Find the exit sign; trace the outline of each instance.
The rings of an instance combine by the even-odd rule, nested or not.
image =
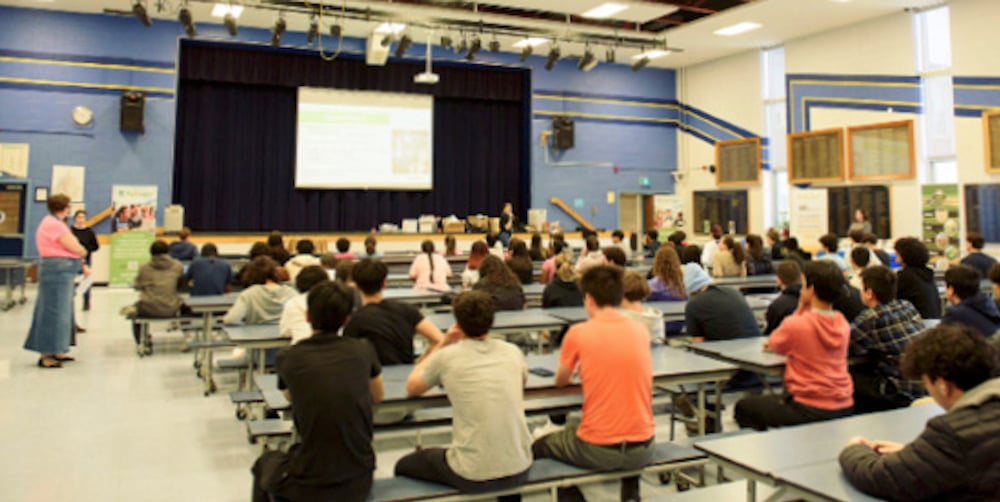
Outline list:
[[[644,176],[639,178],[639,185],[644,188],[649,188],[651,185],[651,179],[648,177]]]

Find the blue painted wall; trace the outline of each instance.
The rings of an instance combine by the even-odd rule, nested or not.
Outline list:
[[[130,17],[67,13],[0,6],[0,129],[0,143],[30,143],[29,178],[33,186],[50,186],[52,164],[86,165],[85,206],[93,213],[109,206],[112,184],[157,184],[161,209],[170,203],[175,105],[174,99],[177,40],[184,32],[178,23],[157,19],[149,29]],[[550,220],[560,220],[566,229],[576,226],[547,200],[557,196],[572,204],[575,199],[583,200],[583,214],[599,227],[615,228],[618,205],[606,203],[607,192],[673,192],[671,172],[677,166],[677,125],[675,72],[648,68],[636,73],[627,66],[602,64],[589,74],[578,71],[575,59],[559,61],[551,72],[543,69],[544,55],[534,56],[522,64],[514,53],[491,53],[484,49],[476,60],[487,64],[530,65],[533,70],[534,111],[531,125],[532,207],[548,207]],[[622,167],[617,174],[610,168],[547,166],[540,140],[541,132],[550,128],[551,113],[564,111],[615,116],[610,119],[576,118],[576,147],[558,157],[562,161],[610,163]],[[122,133],[119,129],[120,90],[137,87],[149,91],[145,112],[146,134]],[[77,105],[89,106],[95,113],[94,124],[84,127],[73,125],[69,112]],[[264,43],[270,38],[268,30],[241,28],[237,40]],[[221,26],[198,22],[199,37],[230,39]],[[289,31],[282,42],[290,46],[306,46],[304,33]],[[32,203],[29,233],[45,213],[44,203]],[[342,51],[363,52],[363,40],[344,39]],[[434,47],[434,59],[460,59],[453,52]],[[424,46],[414,43],[407,56],[422,59]],[[650,104],[674,103],[670,113]],[[109,232],[107,221],[96,227],[99,233]],[[649,177],[649,187],[639,186],[639,177]],[[29,242],[28,255],[35,255],[34,242]],[[323,39],[328,51],[331,41]],[[536,97],[545,92],[549,99]],[[611,96],[618,104],[606,102]]]

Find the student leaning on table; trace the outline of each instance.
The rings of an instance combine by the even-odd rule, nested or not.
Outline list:
[[[996,350],[979,334],[970,328],[953,325],[940,325],[919,336],[907,345],[900,366],[905,377],[920,380],[933,398],[947,412],[928,421],[926,428],[914,441],[906,445],[854,437],[840,455],[839,461],[845,476],[859,490],[873,496],[898,500],[935,500],[964,501],[997,500],[1000,496],[1000,383]]]

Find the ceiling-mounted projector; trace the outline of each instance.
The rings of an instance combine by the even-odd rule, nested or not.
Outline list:
[[[426,84],[431,85],[439,83],[440,77],[438,74],[429,72],[423,72],[415,75],[413,79],[414,83],[421,84]]]

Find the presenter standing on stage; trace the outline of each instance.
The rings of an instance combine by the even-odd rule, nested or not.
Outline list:
[[[500,217],[500,230],[498,238],[503,244],[504,248],[508,247],[514,227],[515,219],[511,203],[508,202],[504,204]]]
[[[70,198],[62,194],[54,194],[46,201],[50,214],[44,217],[36,232],[36,244],[39,255],[38,293],[31,327],[24,345],[24,349],[41,353],[37,366],[45,368],[57,368],[62,366],[62,362],[74,360],[67,354],[75,326],[73,318],[74,278],[81,268],[81,259],[87,255],[87,250],[80,244],[65,221],[70,211]],[[89,276],[89,267],[83,264],[83,274]]]

